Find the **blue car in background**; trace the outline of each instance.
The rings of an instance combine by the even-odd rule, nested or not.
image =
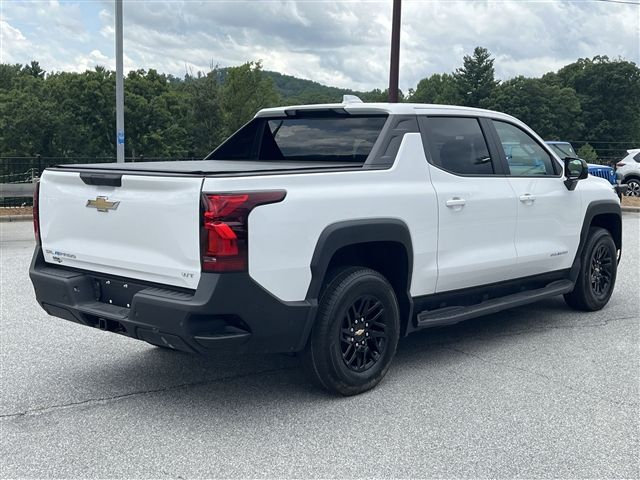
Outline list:
[[[603,178],[610,182],[613,186],[617,185],[617,180],[615,172],[613,168],[608,166],[595,164],[588,164],[588,170],[589,174]],[[565,141],[546,141],[545,143],[552,148],[552,149],[560,158],[571,157],[578,157],[570,143]]]

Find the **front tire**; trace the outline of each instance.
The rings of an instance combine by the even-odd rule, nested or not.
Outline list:
[[[388,370],[396,351],[400,328],[398,303],[393,288],[383,275],[369,268],[353,267],[344,270],[336,275],[325,288],[320,301],[317,317],[304,356],[305,365],[313,380],[328,391],[346,396],[359,394],[377,386]]]
[[[574,309],[585,311],[594,311],[602,309],[608,302],[613,292],[617,273],[617,250],[611,234],[607,230],[597,227],[591,227],[581,257],[581,266],[574,290],[564,296],[566,303]]]

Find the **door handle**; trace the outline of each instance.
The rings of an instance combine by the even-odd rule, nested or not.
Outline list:
[[[536,199],[536,197],[534,195],[527,193],[520,196],[519,199],[522,203],[528,204],[533,203]]]
[[[466,203],[466,200],[462,198],[458,197],[454,197],[452,198],[447,200],[446,202],[446,206],[450,208],[455,208],[459,209],[463,207]]]

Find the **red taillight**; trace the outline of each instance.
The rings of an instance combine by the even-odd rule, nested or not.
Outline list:
[[[33,213],[33,222],[35,239],[38,245],[41,245],[40,229],[39,214],[39,197],[40,183],[38,179],[35,184],[33,198],[33,205],[32,209]]]
[[[203,217],[204,240],[203,238],[202,270],[212,272],[223,272],[246,271],[248,264],[248,216],[252,209],[259,205],[274,203],[282,201],[286,194],[284,190],[273,191],[219,194],[203,194],[203,201],[204,210]]]
[[[626,165],[624,162],[620,162],[616,164],[616,166],[617,168],[622,167]]]

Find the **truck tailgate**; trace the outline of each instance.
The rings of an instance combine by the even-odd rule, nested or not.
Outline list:
[[[200,276],[200,241],[199,224],[201,177],[122,175],[121,186],[87,185],[76,172],[46,170],[42,176],[40,190],[40,229],[45,262],[123,277],[193,289],[197,287]]]

